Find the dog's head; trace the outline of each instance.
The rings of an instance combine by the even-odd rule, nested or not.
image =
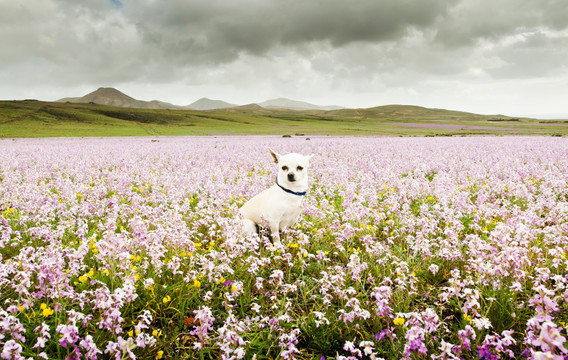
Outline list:
[[[290,153],[285,155],[281,155],[268,148],[275,161],[278,165],[278,183],[289,188],[305,190],[308,185],[308,168],[310,164],[310,159],[314,156],[312,155],[306,156],[295,153]]]

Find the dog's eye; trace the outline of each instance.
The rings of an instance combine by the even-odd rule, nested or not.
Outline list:
[[[283,166],[282,169],[283,171],[287,171],[288,169],[288,167],[287,166]]]
[[[303,169],[303,167],[302,166],[298,166],[297,169],[297,171],[302,171]]]

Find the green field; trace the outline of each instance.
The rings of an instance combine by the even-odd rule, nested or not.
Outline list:
[[[148,136],[189,135],[225,135],[229,134],[288,135],[305,134],[342,135],[405,136],[499,135],[548,135],[561,136],[568,135],[568,120],[542,121],[531,119],[520,119],[499,115],[492,116],[412,106],[392,105],[366,109],[347,109],[331,111],[302,111],[265,109],[255,106],[205,111],[124,108],[93,104],[59,103],[26,100],[22,101],[0,101],[0,138],[30,137]]]

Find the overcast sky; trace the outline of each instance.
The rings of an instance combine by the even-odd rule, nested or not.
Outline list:
[[[325,105],[339,105],[347,107],[368,107],[390,104],[408,104],[492,114],[523,115],[546,114],[568,114],[568,7],[564,0],[194,0],[0,0],[0,99],[23,99],[56,100],[63,97],[82,96],[100,87],[114,87],[137,99],[165,101],[184,106],[202,97],[243,104],[283,97]]]

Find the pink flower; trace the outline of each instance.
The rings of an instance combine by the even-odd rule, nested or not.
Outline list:
[[[21,353],[23,349],[21,345],[14,340],[10,340],[5,343],[2,351],[0,355],[3,359],[9,360],[7,359],[20,359]]]
[[[566,338],[561,335],[557,328],[555,324],[551,322],[544,322],[541,327],[541,331],[539,337],[535,340],[533,342],[534,345],[539,346],[545,351],[553,351],[556,349],[566,354],[568,353],[568,349],[565,348],[563,344],[566,342]]]
[[[440,349],[441,351],[440,355],[432,355],[432,359],[438,359],[442,360],[453,359],[459,360],[459,359],[453,352],[455,345],[452,344],[444,341],[442,339]]]
[[[59,339],[59,343],[65,348],[67,348],[69,344],[70,345],[75,344],[76,341],[79,340],[78,332],[78,328],[74,325],[58,325],[56,329],[57,332],[61,334],[61,338]]]
[[[439,268],[439,266],[435,264],[431,264],[428,269],[429,269],[430,272],[434,275],[438,272]]]
[[[533,355],[533,359],[536,360],[565,360],[565,357],[561,355],[551,354],[553,353],[547,352],[534,352]]]
[[[467,326],[462,330],[458,330],[458,335],[462,344],[463,348],[468,349],[466,350],[471,350],[471,340],[475,340],[476,339],[476,335],[473,328],[469,325],[465,325]]]
[[[212,326],[215,320],[214,316],[213,316],[210,308],[206,306],[202,306],[199,310],[194,310],[195,316],[195,320],[199,320],[198,325],[194,326],[194,330],[189,333],[192,335],[196,335],[201,342],[207,342],[209,338],[208,332],[214,328]]]
[[[407,342],[404,349],[403,354],[406,356],[410,356],[410,351],[415,351],[422,354],[427,354],[427,349],[424,343],[426,331],[422,327],[414,326],[408,330],[405,335]]]

